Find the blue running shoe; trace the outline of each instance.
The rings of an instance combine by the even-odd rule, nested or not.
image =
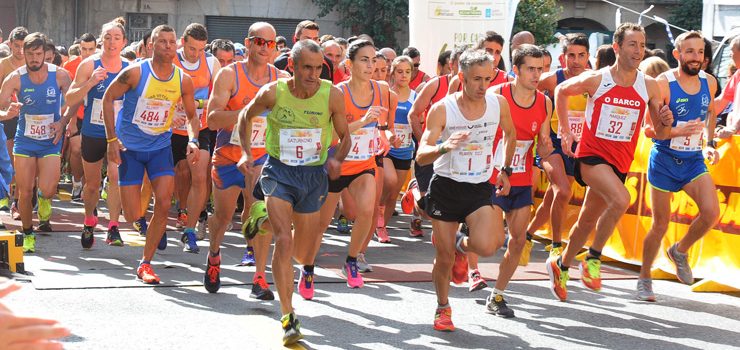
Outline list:
[[[183,251],[191,253],[198,254],[199,252],[199,248],[197,242],[195,231],[193,228],[186,228],[183,232],[181,239],[181,241],[183,244]]]
[[[160,241],[157,247],[158,250],[163,251],[167,248],[167,234],[168,233],[164,232]]]
[[[145,237],[147,232],[148,226],[145,217],[141,217],[135,221],[132,224],[139,235]]]
[[[245,250],[244,254],[239,265],[242,266],[255,266],[256,263],[254,253],[254,249],[250,246],[248,246]]]

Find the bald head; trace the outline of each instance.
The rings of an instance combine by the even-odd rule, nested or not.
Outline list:
[[[390,62],[392,62],[397,56],[396,52],[391,48],[386,47],[379,50],[379,52]]]
[[[255,22],[249,27],[248,32],[249,37],[257,36],[258,33],[269,33],[273,34],[268,37],[273,40],[274,40],[276,36],[276,32],[274,28],[270,23],[264,22]]]
[[[511,41],[511,46],[512,50],[517,49],[520,45],[524,44],[528,44],[535,45],[535,39],[532,33],[528,31],[522,31],[517,33],[512,36]]]

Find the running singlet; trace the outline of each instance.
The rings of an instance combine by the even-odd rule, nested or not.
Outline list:
[[[182,54],[182,50],[178,50],[176,57],[173,61],[175,65],[180,68],[191,77],[194,87],[194,99],[207,101],[209,97],[214,63],[216,60],[210,53],[204,53],[197,63],[193,64],[186,61]],[[196,117],[200,117],[200,130],[207,128],[206,115],[203,108],[197,108],[198,104],[196,102]],[[187,123],[180,127],[173,129],[173,133],[178,135],[187,136]],[[180,105],[175,112],[179,115],[185,116],[185,112]]]
[[[426,118],[431,107],[436,103],[444,98],[447,94],[449,87],[450,81],[452,78],[452,74],[437,77],[438,82],[438,87],[434,95],[432,96],[431,101],[424,111],[422,123],[422,134],[426,129]]]
[[[699,118],[702,122],[706,120],[709,104],[712,99],[706,77],[705,71],[699,71],[700,89],[697,93],[692,95],[688,94],[682,89],[675,76],[673,71],[669,71],[665,74],[669,82],[670,96],[669,107],[674,117],[673,127],[678,126]],[[702,150],[703,132],[688,136],[681,136],[666,140],[653,140],[655,149],[678,159],[690,159],[703,160]]]
[[[81,56],[78,56],[73,59],[66,61],[62,66],[69,74],[72,80],[74,81],[77,71],[77,70],[83,59]],[[84,111],[84,106],[80,106],[76,114],[78,119],[82,120],[85,114]]]
[[[577,143],[580,139],[583,131],[585,112],[588,98],[588,94],[584,93],[583,95],[575,96],[570,96],[568,99],[568,104],[567,108],[568,112],[568,125],[571,132],[574,136]],[[550,136],[554,147],[561,147],[561,135],[557,113],[554,108],[551,120],[551,127]],[[556,71],[557,86],[558,85],[567,80],[562,67]],[[550,97],[554,99],[554,95]]]
[[[404,160],[408,160],[413,158],[414,148],[414,143],[412,139],[412,130],[409,121],[408,114],[417,95],[414,90],[411,90],[408,99],[404,102],[398,102],[395,115],[394,124],[394,130],[396,139],[402,140],[399,148],[391,148],[389,154],[393,158]]]
[[[322,78],[320,87],[314,95],[306,99],[300,99],[293,96],[287,84],[287,79],[279,79],[276,88],[276,101],[274,106],[267,116],[266,151],[270,157],[290,166],[321,166],[326,162],[328,148],[332,140],[333,128],[329,106],[331,82]]]
[[[415,90],[423,81],[424,76],[427,74],[420,70],[418,70],[418,72],[415,78],[409,82],[409,85],[410,89]]]
[[[17,69],[20,75],[20,88],[18,93],[19,101],[23,104],[20,110],[18,125],[15,136],[17,145],[23,143],[26,150],[31,145],[40,149],[54,146],[50,125],[59,121],[61,117],[62,93],[57,81],[57,66],[48,63],[40,69],[47,69],[47,80],[40,84],[35,84],[29,79],[27,65]]]
[[[532,170],[534,159],[532,149],[536,136],[538,136],[541,125],[547,118],[546,96],[542,93],[538,91],[532,104],[527,107],[523,107],[517,104],[513,97],[512,83],[506,83],[501,86],[501,95],[507,100],[511,113],[512,120],[516,129],[516,148],[511,162],[512,174],[509,178],[511,186],[532,186]],[[494,143],[495,147],[494,154],[494,165],[499,168],[503,166],[505,157],[503,139],[503,132],[499,128]],[[496,184],[497,171],[495,171],[489,182]]]
[[[174,65],[172,74],[166,79],[158,79],[152,69],[150,59],[140,61],[141,76],[137,87],[125,93],[123,107],[119,113],[116,122],[116,131],[119,138],[127,149],[138,151],[155,151],[171,145],[171,126],[176,104],[181,100],[182,92],[182,70]]]
[[[118,74],[108,72],[106,78],[100,82],[87,93],[84,103],[84,117],[81,132],[84,136],[99,138],[106,138],[105,128],[103,118],[102,99],[107,87],[111,84]],[[114,115],[118,115],[123,105],[123,98],[114,101]],[[103,66],[99,56],[93,60],[94,64],[93,70]],[[121,71],[126,68],[129,64],[126,60],[122,60],[122,64]]]
[[[495,73],[493,77],[493,78],[489,84],[489,88],[494,86],[508,82],[508,78],[505,72],[499,69],[494,69]],[[463,85],[462,80],[459,80],[459,84],[457,90],[458,92],[463,90]]]
[[[585,115],[585,127],[582,136],[575,153],[576,158],[595,156],[603,159],[617,168],[619,172],[627,173],[633,159],[639,132],[647,109],[648,97],[644,74],[638,71],[636,80],[633,85],[625,87],[615,84],[608,66],[598,71],[601,75],[601,81],[595,94],[589,98]]]
[[[341,167],[341,175],[351,175],[358,174],[365,170],[374,169],[377,167],[374,157],[378,149],[379,137],[377,126],[377,122],[372,122],[351,133],[352,146]],[[351,89],[349,87],[348,83],[343,83],[337,86],[343,91],[345,106],[347,123],[349,124],[363,118],[367,111],[372,106],[385,106],[379,84],[375,80],[370,80],[371,87],[373,94],[370,104],[366,106],[358,106],[354,101]]]
[[[213,159],[213,164],[219,166],[238,162],[241,157],[241,144],[238,132],[234,131],[235,124],[227,128],[218,129],[216,136],[216,144]],[[236,74],[236,93],[232,94],[225,109],[228,111],[238,111],[245,107],[256,95],[263,85],[258,85],[252,82],[247,74],[245,62],[234,62],[232,66]],[[252,119],[251,152],[254,160],[257,160],[266,154],[265,146],[266,120],[269,111],[265,111],[264,113]],[[278,70],[273,65],[268,65],[269,77],[268,83],[277,80]]]
[[[437,158],[433,164],[434,173],[438,175],[460,182],[471,183],[481,183],[489,180],[493,172],[492,158],[493,142],[500,119],[500,107],[497,95],[490,91],[485,94],[486,109],[484,114],[476,120],[469,120],[464,117],[458,106],[456,98],[457,93],[449,95],[442,100],[446,111],[445,127],[442,131],[440,138],[442,141],[446,140],[454,133],[458,131],[466,131],[470,132],[467,142],[456,149],[448,152]]]

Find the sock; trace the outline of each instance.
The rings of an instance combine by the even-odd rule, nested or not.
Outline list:
[[[119,226],[119,222],[117,221],[110,221],[108,227],[108,229],[112,229],[110,228],[115,227]]]
[[[193,233],[193,234],[195,233],[195,229],[196,228],[186,227],[183,232],[186,234],[189,233]]]
[[[143,258],[140,262],[140,265],[149,264],[152,262],[149,260],[144,260]]]
[[[214,257],[219,256],[220,252],[220,249],[215,252],[210,251],[210,256]]]
[[[592,248],[589,248],[589,251],[587,259],[590,258],[600,259],[602,253],[600,252],[602,251],[598,251]]]
[[[437,309],[439,310],[440,309],[445,309],[450,307],[449,303],[447,303],[443,305],[439,304],[438,305]]]
[[[90,215],[92,216],[88,216],[86,215],[84,219],[84,224],[85,226],[94,227],[97,225],[97,221],[98,221],[97,217]]]
[[[33,227],[29,227],[31,228],[23,228],[22,230],[25,235],[33,235]]]
[[[552,248],[558,248],[562,247],[562,242],[552,242]]]
[[[558,266],[560,267],[562,271],[568,271],[568,269],[569,267],[564,265],[562,261],[562,257],[559,257],[557,261]]]
[[[314,265],[305,265],[304,264],[303,269],[306,273],[313,273],[314,271]]]
[[[502,290],[500,290],[496,288],[494,288],[492,293],[494,296],[499,295],[503,296],[504,295],[504,291]]]
[[[526,233],[526,240],[528,241],[532,241],[533,237],[533,235],[531,233],[527,232]]]
[[[204,210],[202,211],[201,212],[198,220],[201,221],[203,221],[207,219],[207,212]]]
[[[348,255],[346,259],[347,264],[348,263],[352,262],[356,263],[357,262],[357,258],[356,257],[352,257]]]

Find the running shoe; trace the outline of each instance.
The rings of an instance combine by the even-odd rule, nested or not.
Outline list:
[[[559,258],[549,257],[546,262],[546,265],[551,285],[550,289],[552,294],[561,301],[567,301],[567,288],[566,284],[569,279],[569,272],[561,269],[559,263]]]
[[[301,296],[306,300],[312,300],[314,296],[314,272],[308,272],[302,269],[298,284],[298,291]]]
[[[100,198],[103,200],[107,200],[108,196],[107,189],[108,181],[108,177],[106,176],[103,181],[103,184],[100,189]]]
[[[181,241],[183,244],[183,251],[191,253],[198,254],[200,249],[197,243],[196,235],[194,229],[190,228],[186,228],[183,232],[181,237]]]
[[[187,210],[185,209],[178,209],[178,213],[175,225],[177,229],[181,229],[185,227],[187,225],[188,215]]]
[[[455,254],[455,258],[454,263],[452,269],[452,282],[459,285],[467,281],[468,275],[468,262],[467,255],[461,252],[456,248],[460,246],[461,241],[464,237],[464,235],[458,232]]]
[[[9,209],[9,201],[8,197],[3,197],[5,198],[0,199],[0,211],[8,211]]]
[[[410,180],[406,191],[403,195],[401,199],[401,205],[402,211],[406,214],[411,214],[415,206],[414,201],[413,189],[419,188],[415,178]]]
[[[351,227],[349,221],[344,215],[340,215],[337,219],[336,228],[337,232],[341,234],[349,234],[351,231]]]
[[[525,244],[518,263],[519,266],[527,266],[530,260],[531,252],[531,251],[533,247],[533,242],[530,240],[525,240]]]
[[[71,201],[76,202],[82,202],[82,195],[83,185],[81,181],[79,182],[73,182],[73,186],[71,196]]]
[[[253,283],[251,292],[250,297],[260,300],[274,300],[274,296],[273,292],[269,289],[269,285],[262,274],[258,274],[260,275],[255,276]]]
[[[263,235],[267,233],[262,227],[263,223],[268,219],[268,215],[264,201],[256,201],[251,205],[248,219],[242,226],[242,233],[247,240],[251,240],[258,234]]]
[[[376,227],[375,235],[379,243],[391,243],[391,240],[385,227]]]
[[[220,268],[221,258],[220,253],[214,257],[209,251],[207,259],[207,268],[204,277],[204,286],[206,290],[210,293],[216,293],[220,288],[221,283],[220,280]]]
[[[38,215],[39,221],[49,221],[52,213],[52,201],[51,199],[47,199],[39,196],[38,201]]]
[[[451,319],[451,313],[452,315],[451,307],[441,308],[437,308],[435,312],[434,325],[434,329],[438,331],[446,331],[450,332],[455,330],[454,324]]]
[[[165,250],[167,247],[167,234],[168,233],[164,232],[160,241],[158,244],[157,249],[161,251]]]
[[[556,258],[562,255],[564,249],[563,246],[559,246],[561,247],[551,247],[549,251],[549,257],[556,257]]]
[[[675,265],[676,271],[676,275],[679,281],[685,284],[689,285],[694,283],[693,274],[688,262],[688,257],[687,253],[681,253],[677,251],[677,242],[667,250],[667,254],[670,261]]]
[[[118,226],[113,226],[108,229],[106,237],[106,242],[109,246],[113,246],[122,247],[124,244],[118,228]]]
[[[137,270],[137,276],[143,283],[148,284],[160,284],[160,278],[154,272],[150,264],[140,264]]]
[[[287,314],[289,315],[284,315],[281,319],[282,327],[284,331],[283,340],[283,345],[286,346],[292,345],[304,338],[300,331],[301,325],[299,321],[295,317],[294,313]]]
[[[638,300],[645,301],[654,302],[656,301],[656,297],[652,289],[652,280],[649,278],[646,279],[640,278],[637,283],[637,292],[636,297]]]
[[[364,287],[364,282],[362,276],[359,271],[356,260],[350,262],[346,262],[343,267],[343,272],[347,280],[347,286],[350,288],[360,288]]]
[[[196,232],[196,239],[199,240],[203,240],[206,238],[207,234],[207,219],[199,219],[197,223]],[[228,232],[228,227],[227,230]]]
[[[424,233],[422,229],[422,220],[419,218],[413,218],[410,223],[410,231],[409,235],[412,237],[423,237]]]
[[[20,220],[20,213],[18,209],[17,202],[18,201],[14,201],[11,205],[10,212],[11,210],[11,216],[13,220]]]
[[[359,253],[357,259],[357,264],[358,268],[361,273],[372,272],[373,270],[372,266],[367,262],[366,258],[364,253]]]
[[[133,222],[132,224],[136,231],[138,232],[139,236],[146,236],[148,225],[145,217],[140,217],[140,218]]]
[[[596,258],[587,258],[586,260],[581,262],[579,266],[581,274],[581,280],[584,286],[595,291],[599,291],[601,288],[601,282],[600,271],[601,261]]]
[[[484,279],[482,278],[480,273],[478,269],[475,269],[470,272],[468,280],[469,286],[469,292],[472,292],[480,290],[485,288],[488,286]]]
[[[503,295],[497,294],[495,296],[489,295],[487,299],[486,309],[488,313],[493,314],[500,317],[507,318],[514,318],[514,311],[508,307],[506,302],[503,297]]]
[[[52,226],[51,225],[49,221],[40,221],[38,226],[37,229],[38,231],[43,232],[53,232]]]
[[[92,226],[88,226],[84,225],[83,228],[81,235],[81,244],[83,249],[91,249],[94,244],[95,239],[94,236],[94,227]]]
[[[245,250],[244,254],[239,265],[242,266],[255,266],[256,263],[255,258],[254,251],[253,247],[249,246],[247,246]]]
[[[31,233],[33,234],[25,234],[23,235],[24,239],[23,244],[23,252],[26,253],[33,253],[35,252],[35,248],[36,240],[35,234]]]

